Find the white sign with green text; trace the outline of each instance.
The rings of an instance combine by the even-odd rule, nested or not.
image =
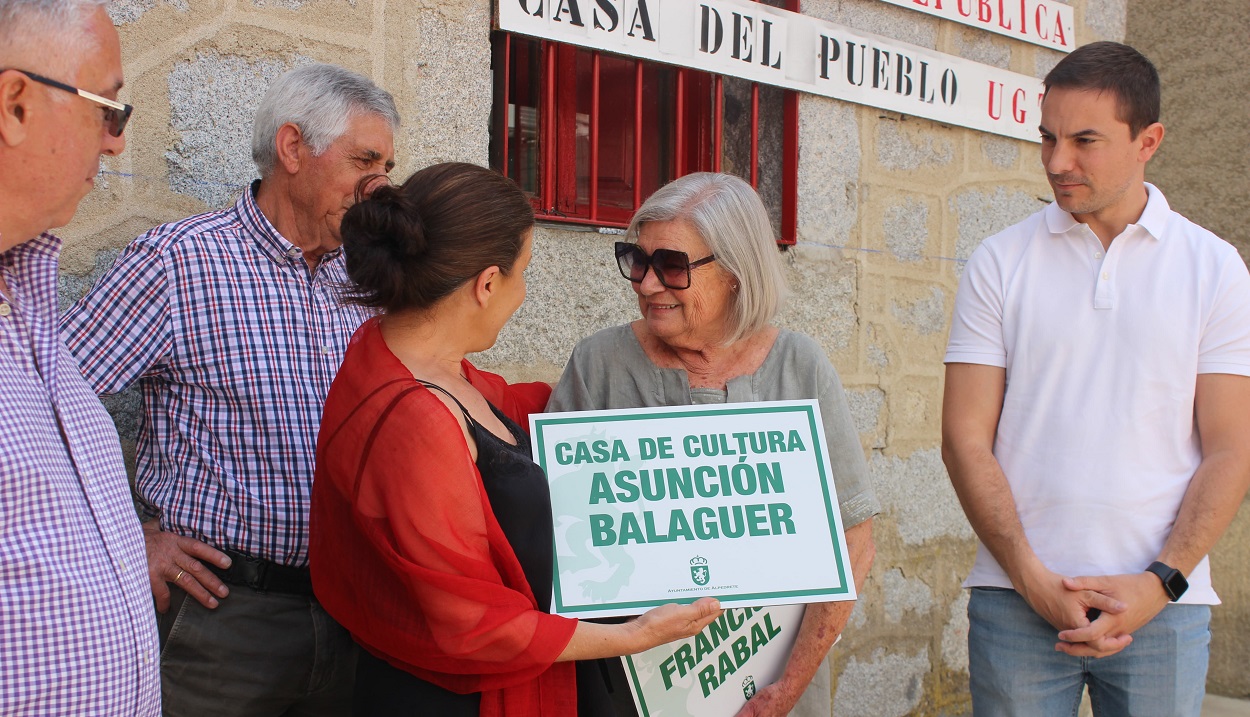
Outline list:
[[[729,609],[694,637],[659,646],[640,654],[622,658],[640,717],[733,717],[754,694],[780,678],[787,663],[806,609],[806,605],[776,605],[767,607]]]
[[[856,599],[856,595],[817,401],[789,401],[537,414],[530,419],[535,459],[547,474],[551,493],[555,538],[553,614],[585,618],[639,614],[655,606],[713,595],[726,607],[749,607]]]

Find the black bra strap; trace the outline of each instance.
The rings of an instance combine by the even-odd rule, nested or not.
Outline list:
[[[478,425],[466,408],[453,394],[442,387],[436,384],[420,379],[416,379],[417,382],[428,389],[434,389],[444,394],[453,400],[460,409],[466,420],[470,426],[475,427]]]

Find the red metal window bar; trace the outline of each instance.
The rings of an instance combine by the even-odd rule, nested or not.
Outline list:
[[[496,98],[492,123],[491,164],[526,190],[541,220],[623,228],[645,197],[670,179],[695,171],[721,171],[725,157],[726,83],[723,76],[617,56],[553,42],[496,32],[493,50]],[[785,90],[782,100],[779,243],[794,244],[797,226],[798,105],[796,92]],[[749,83],[749,157],[742,168],[753,186],[760,187],[760,85]],[[797,0],[785,0],[789,9],[797,9]]]

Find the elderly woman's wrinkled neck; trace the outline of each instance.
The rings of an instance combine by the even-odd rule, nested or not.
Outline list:
[[[771,326],[728,345],[711,342],[700,345],[686,345],[679,342],[671,342],[648,332],[646,319],[633,322],[632,327],[645,354],[659,368],[685,370],[690,388],[703,388],[724,389],[730,379],[755,373],[767,357],[779,333],[776,327]]]

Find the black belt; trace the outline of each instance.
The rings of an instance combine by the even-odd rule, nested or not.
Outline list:
[[[229,550],[223,550],[225,554],[231,558],[231,566],[225,570],[205,561],[205,565],[224,582],[232,585],[248,587],[259,592],[272,592],[313,597],[313,592],[309,567],[292,567],[253,557]]]

